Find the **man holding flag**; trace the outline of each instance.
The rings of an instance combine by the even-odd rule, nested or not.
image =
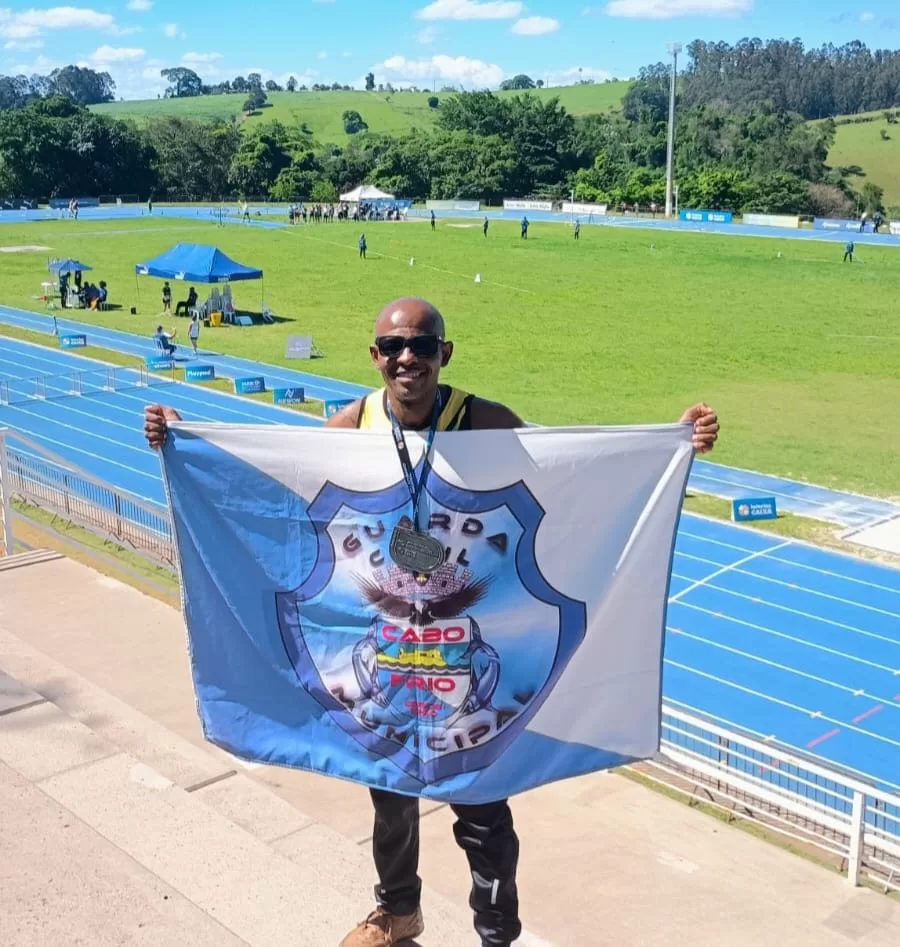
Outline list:
[[[416,478],[403,432],[420,431],[430,444],[436,431],[494,430],[524,428],[523,420],[507,407],[439,383],[440,372],[451,360],[454,345],[447,340],[442,315],[433,305],[419,298],[402,298],[386,305],[376,320],[370,355],[384,382],[384,388],[350,404],[326,421],[326,427],[391,432],[413,505],[413,528],[396,527],[390,551],[398,566],[408,559],[408,570],[430,554],[435,541],[418,523],[418,504],[426,469]],[[418,875],[419,835],[419,798],[372,788],[370,792],[375,810],[373,853],[379,882],[375,889],[377,908],[342,940],[341,947],[389,947],[422,934],[425,929],[419,902],[422,883]],[[506,798],[477,805],[452,804],[457,819],[453,834],[468,858],[473,881],[470,901],[483,947],[509,947],[520,935],[516,875],[519,845]],[[719,424],[715,412],[702,402],[685,410],[679,421],[693,425],[693,449],[702,454],[712,449],[718,437]],[[167,435],[167,423],[181,419],[174,410],[157,405],[146,407],[144,433],[151,448],[161,449]],[[482,677],[490,678],[496,657],[488,645],[480,643]],[[359,664],[367,660],[364,640]]]

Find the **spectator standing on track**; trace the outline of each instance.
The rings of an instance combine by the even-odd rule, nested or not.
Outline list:
[[[162,290],[162,296],[163,314],[167,313],[171,314],[172,308],[172,291],[169,282],[165,280]]]
[[[873,217],[873,233],[877,234],[878,233],[883,222],[883,218],[881,213],[876,211]]]
[[[152,215],[153,205],[152,197],[153,196],[149,197],[147,203],[147,207],[148,215]]]
[[[521,230],[520,235],[521,239],[525,240],[527,239],[529,223],[527,217],[528,216],[523,216],[521,223]]]
[[[485,216],[482,227],[483,235],[486,238],[488,234],[489,220],[487,216]]]
[[[853,262],[854,242],[850,239],[845,245],[845,249],[843,258],[842,262],[846,262],[848,258],[851,263]]]
[[[360,259],[366,259],[367,244],[365,234],[361,234],[358,242],[359,254]]]
[[[868,219],[868,215],[866,211],[861,216],[858,233],[864,233],[865,225]]]
[[[188,333],[189,339],[191,343],[194,355],[198,355],[198,344],[200,329],[198,313],[194,313],[191,317],[191,321],[189,326]]]
[[[386,305],[377,318],[369,355],[384,379],[384,389],[348,405],[327,420],[325,427],[392,432],[396,443],[405,431],[423,431],[432,422],[433,430],[452,431],[517,429],[525,424],[511,409],[439,383],[439,373],[453,355],[453,344],[445,340],[444,318],[434,306],[422,299],[402,298]],[[378,789],[369,790],[374,809],[373,854],[379,882],[375,890],[377,906],[341,943],[341,947],[392,947],[425,931],[420,904],[421,880],[418,874],[419,848],[419,799]],[[510,947],[520,934],[516,877],[519,847],[507,798],[478,805],[450,804],[457,819],[453,832],[469,863],[472,879],[470,902],[482,947]],[[702,402],[686,410],[679,421],[692,424],[694,449],[704,454],[715,446],[719,428],[717,416]],[[150,447],[158,450],[165,441],[168,422],[181,420],[177,412],[160,404],[145,408],[144,433]]]

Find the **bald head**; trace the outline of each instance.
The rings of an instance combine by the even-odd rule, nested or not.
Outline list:
[[[434,305],[421,298],[411,297],[403,297],[389,303],[380,312],[375,322],[374,333],[375,337],[394,334],[398,330],[413,330],[405,334],[432,334],[443,338],[445,333],[444,321],[442,315]]]

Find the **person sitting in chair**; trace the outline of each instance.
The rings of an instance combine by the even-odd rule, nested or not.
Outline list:
[[[167,355],[172,355],[176,352],[176,347],[172,342],[177,333],[174,329],[168,334],[163,329],[162,325],[157,325],[155,333],[152,338],[160,349]]]
[[[187,300],[179,301],[176,306],[175,313],[176,316],[183,315],[188,316],[191,310],[196,306],[198,298],[195,288],[191,287],[189,291]]]

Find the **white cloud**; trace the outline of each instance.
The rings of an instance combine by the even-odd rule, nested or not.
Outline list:
[[[354,54],[350,51],[344,51],[341,55],[345,58],[351,58]]]
[[[553,18],[541,16],[532,16],[517,20],[512,26],[510,31],[516,35],[529,36],[537,36],[544,35],[558,31],[560,27],[559,21]]]
[[[876,18],[876,14],[871,11],[865,11],[859,14],[859,21],[862,23],[866,23],[874,21]]]
[[[328,57],[328,53],[324,50],[320,50],[317,54],[317,60],[326,60]]]
[[[147,12],[153,7],[153,0],[129,0],[127,6],[129,10],[140,12]]]
[[[429,45],[434,43],[438,33],[437,28],[429,26],[424,28],[418,32],[416,38],[419,43],[423,45]]]
[[[32,40],[10,40],[5,43],[3,49],[14,50],[12,49],[23,50],[30,50],[44,48],[44,41],[40,39],[34,39]]]
[[[64,6],[40,10],[32,9],[18,12],[14,12],[8,8],[0,9],[0,36],[12,39],[26,39],[40,35],[47,31],[60,29],[69,30],[81,29],[108,30],[114,27],[114,20],[112,15],[84,8]]]
[[[417,11],[415,15],[418,19],[433,20],[490,20],[513,19],[523,12],[524,4],[515,0],[435,0],[427,6]]]
[[[388,79],[411,82],[418,82],[422,80],[441,80],[450,83],[479,88],[498,86],[505,74],[500,66],[463,56],[453,57],[445,55],[436,55],[429,59],[409,60],[398,54],[373,67],[373,71],[379,76],[386,74]]]
[[[145,49],[122,47],[112,47],[108,45],[102,45],[87,57],[89,62],[96,64],[104,64],[128,62],[133,62],[144,58],[146,54]]]
[[[179,32],[178,23],[166,23],[163,28],[163,32],[165,36],[171,38],[175,38]]]
[[[692,16],[701,17],[737,17],[753,9],[753,0],[612,0],[606,7],[606,14],[616,17],[646,19],[669,19]]]
[[[592,7],[586,5],[580,12],[580,16],[588,16],[593,12]]]
[[[216,52],[203,53],[194,51],[191,51],[184,54],[181,61],[183,65],[187,66],[209,64],[217,61],[223,59],[223,54]]]

